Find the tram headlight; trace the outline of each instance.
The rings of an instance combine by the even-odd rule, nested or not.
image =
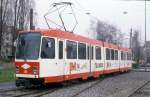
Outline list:
[[[33,71],[32,72],[35,76],[37,73],[38,72],[36,67],[33,67]]]
[[[16,74],[20,73],[19,72],[19,66],[16,66]]]

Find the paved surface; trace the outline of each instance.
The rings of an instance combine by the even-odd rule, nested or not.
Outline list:
[[[16,82],[10,82],[6,83],[0,83],[0,90],[3,89],[7,89],[16,88],[15,83]]]
[[[137,88],[141,86],[150,79],[150,72],[132,72],[124,74],[123,74],[107,78],[96,85],[85,91],[75,96],[77,97],[125,97],[129,95],[131,93]],[[48,95],[43,96],[45,97],[75,97],[72,95],[74,95],[78,92],[82,90],[88,86],[89,86],[93,83],[85,83],[85,84],[74,86],[69,88],[65,88],[54,92]]]

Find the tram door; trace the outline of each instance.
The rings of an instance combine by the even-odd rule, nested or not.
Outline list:
[[[125,59],[124,61],[125,57],[124,52],[122,51],[120,51],[120,60],[121,58],[120,63],[120,70],[122,71],[125,66]]]
[[[91,74],[91,56],[90,58],[91,54],[90,49],[90,45],[87,45],[87,57],[89,69],[88,73],[89,71]]]
[[[72,76],[79,73],[79,70],[77,64],[77,42],[75,41],[69,40],[65,40],[65,59],[64,68],[65,80],[68,80],[76,78],[78,76]]]
[[[60,71],[60,75],[64,75],[62,76],[63,78],[64,81],[65,68],[65,64],[64,66],[65,63],[64,56],[65,58],[64,53],[65,49],[64,48],[64,40],[58,39],[58,49],[57,47],[58,51],[58,62],[59,68],[58,66],[59,69],[58,70]]]
[[[94,62],[95,64],[94,59],[94,46],[91,45],[90,48],[90,54],[89,52],[90,58],[90,72],[91,74],[94,70]]]
[[[127,52],[124,52],[124,68],[128,68],[128,63],[127,56]]]
[[[57,44],[59,44],[57,39],[56,38],[44,37],[43,37],[42,41],[41,54],[41,58],[40,63],[41,61],[40,65],[41,63],[40,68],[40,76],[43,77],[57,76],[61,76],[63,73],[63,62],[62,64],[63,60],[63,58],[64,57],[60,56],[62,59],[60,60],[58,60],[58,49],[57,49],[59,45]],[[63,48],[63,42],[60,43]],[[61,78],[60,80],[62,80]],[[61,53],[62,55],[62,52]]]

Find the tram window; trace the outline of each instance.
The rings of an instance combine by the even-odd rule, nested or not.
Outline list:
[[[66,45],[67,49],[67,58],[70,59],[76,59],[77,57],[77,43],[72,41],[67,41]]]
[[[106,48],[106,60],[110,60],[110,49]]]
[[[111,49],[111,60],[114,60],[114,51],[115,50]]]
[[[131,56],[132,58],[131,53],[127,54],[129,55],[129,60],[131,60]]]
[[[127,53],[127,60],[129,60],[129,53]]]
[[[41,54],[41,58],[55,58],[55,40],[53,38],[49,38],[45,37],[42,39],[42,43]]]
[[[93,59],[93,53],[94,55],[93,49],[94,51],[93,46],[91,46],[90,49],[90,59]]]
[[[115,60],[118,60],[118,52],[119,51],[115,50]]]
[[[130,60],[132,60],[132,53],[130,53]]]
[[[124,54],[125,53],[121,52],[121,60],[124,60]]]
[[[78,58],[81,59],[86,59],[86,45],[82,43],[78,43]]]
[[[87,46],[87,59],[89,59],[89,48],[91,47]]]
[[[127,53],[125,51],[124,56],[124,60],[127,60]]]
[[[127,60],[131,60],[131,53],[127,53]]]
[[[63,41],[59,41],[59,59],[62,59],[63,57]]]
[[[95,52],[96,56],[96,59],[100,60],[101,58],[101,48],[100,47],[96,47],[95,49],[96,53]]]

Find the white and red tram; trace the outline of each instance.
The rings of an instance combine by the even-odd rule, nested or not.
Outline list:
[[[23,31],[19,33],[17,41],[16,54],[15,62],[16,70],[16,79],[17,77],[16,84],[18,86],[22,85],[24,86],[32,84],[44,84],[49,83],[62,82],[67,80],[71,80],[80,78],[84,80],[85,80],[89,77],[99,77],[100,75],[112,73],[117,72],[123,72],[128,71],[132,68],[131,61],[131,50],[127,48],[120,47],[117,45],[96,40],[73,34],[68,32],[64,32],[60,30],[52,29],[50,30],[41,30]]]

